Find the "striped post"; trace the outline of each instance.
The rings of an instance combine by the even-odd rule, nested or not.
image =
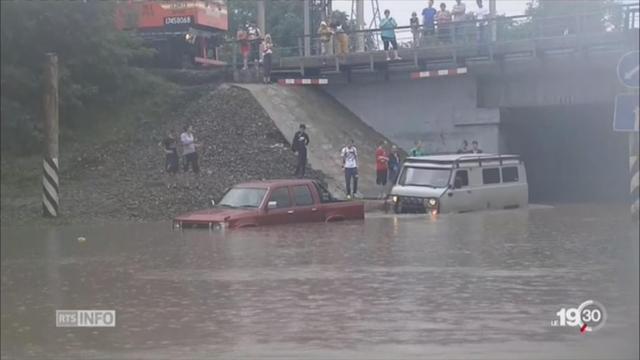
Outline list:
[[[58,143],[58,62],[57,55],[49,53],[46,57],[44,84],[44,116],[45,146],[43,166],[43,216],[48,217],[58,217],[59,211]]]
[[[639,193],[639,183],[640,179],[639,170],[639,147],[638,132],[631,132],[629,135],[629,158],[630,176],[631,214],[633,219],[637,221],[639,220],[639,210],[640,206]]]
[[[58,165],[58,158],[45,157],[43,163],[43,196],[42,200],[43,202],[43,215],[46,217],[57,217],[59,210],[59,188]]]

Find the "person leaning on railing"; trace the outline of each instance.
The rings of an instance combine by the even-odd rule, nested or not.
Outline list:
[[[333,53],[332,42],[332,38],[334,33],[332,29],[329,27],[325,21],[322,21],[318,30],[318,35],[320,36],[321,54],[324,55],[330,55]]]
[[[341,22],[336,22],[334,27],[336,28],[335,32],[338,43],[338,55],[344,56],[348,53],[349,49],[349,39],[347,34],[348,28],[346,24]]]

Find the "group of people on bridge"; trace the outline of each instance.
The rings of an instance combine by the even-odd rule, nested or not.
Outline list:
[[[484,6],[483,0],[476,0],[476,11],[468,11],[463,0],[456,0],[450,12],[447,8],[447,3],[441,2],[438,11],[434,6],[434,0],[428,0],[428,5],[422,11],[422,24],[416,12],[413,12],[409,21],[412,37],[411,46],[416,47],[459,40],[467,41],[474,37],[481,42],[485,40],[486,28],[490,14],[488,9]],[[349,38],[350,30],[346,21],[322,21],[317,32],[320,39],[321,55],[331,55],[335,52],[339,56],[345,56],[349,51]],[[399,46],[396,35],[397,22],[391,15],[391,11],[386,9],[379,25],[380,35],[384,49],[387,53],[387,60],[400,60],[397,50]]]

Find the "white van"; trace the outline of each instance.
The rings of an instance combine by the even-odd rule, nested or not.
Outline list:
[[[528,189],[525,166],[517,155],[479,154],[452,154],[443,155],[408,157],[403,164],[399,176],[389,195],[396,213],[411,212],[428,212],[432,214],[454,212],[463,212],[487,209],[525,208],[528,203]]]

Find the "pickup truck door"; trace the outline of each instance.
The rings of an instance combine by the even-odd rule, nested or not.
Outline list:
[[[288,186],[284,186],[271,189],[261,219],[260,223],[266,225],[270,225],[291,223],[295,221],[294,218],[295,211],[292,204]],[[276,202],[276,208],[269,208],[269,202]]]
[[[295,222],[320,222],[324,221],[324,215],[321,207],[319,203],[319,199],[315,196],[313,190],[306,184],[304,185],[298,185],[292,186],[291,191],[294,202],[294,212],[293,216]]]

